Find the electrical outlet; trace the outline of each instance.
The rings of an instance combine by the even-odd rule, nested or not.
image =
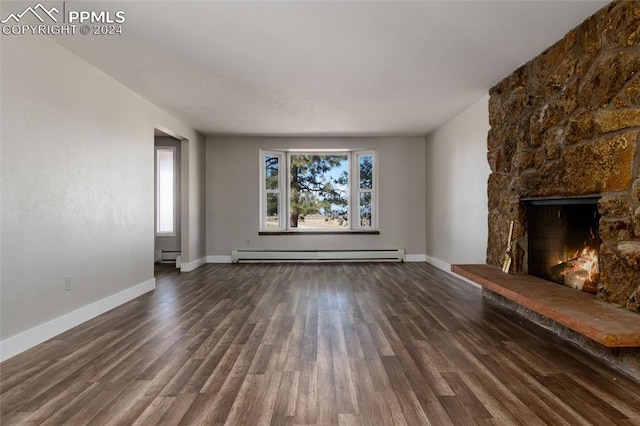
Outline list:
[[[65,291],[68,291],[72,290],[72,277],[70,276],[66,276],[65,279]]]

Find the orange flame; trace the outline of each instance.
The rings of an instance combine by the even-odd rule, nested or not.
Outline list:
[[[572,271],[586,271],[589,276],[589,281],[595,281],[599,275],[598,254],[597,250],[589,247],[585,247],[581,250],[576,251],[574,258],[578,260],[572,264],[574,265],[566,272]]]

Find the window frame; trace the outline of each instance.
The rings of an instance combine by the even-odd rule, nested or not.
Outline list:
[[[286,190],[282,166],[285,165],[285,156],[283,151],[260,150],[260,232],[278,231],[282,231],[286,225],[286,212],[284,215],[284,200],[287,198],[285,194]],[[269,156],[278,158],[278,190],[270,190],[266,188],[266,163],[265,158]],[[269,193],[275,193],[279,194],[278,201],[278,227],[267,227],[267,210],[267,199]]]
[[[290,149],[284,150],[260,149],[260,197],[259,228],[260,234],[318,234],[323,235],[330,234],[369,233],[378,234],[378,192],[377,151],[373,150],[337,149]],[[348,163],[348,181],[347,185],[348,211],[347,219],[349,224],[348,228],[308,229],[291,228],[289,219],[290,215],[290,195],[291,173],[290,167],[292,155],[327,155],[346,156]],[[280,195],[278,202],[278,227],[267,227],[266,218],[267,195],[271,191],[266,189],[266,156],[279,157],[278,190]],[[364,191],[371,193],[371,226],[362,226],[360,222],[360,193],[364,192],[360,188],[360,166],[359,159],[364,156],[369,156],[373,157],[372,176],[372,188]]]
[[[177,182],[177,160],[176,156],[177,150],[175,146],[156,146],[154,151],[155,157],[155,175],[156,179],[155,188],[156,193],[155,206],[155,237],[175,237],[177,234]],[[160,206],[161,200],[161,189],[160,166],[159,155],[160,151],[171,151],[172,161],[172,172],[173,178],[171,183],[172,187],[172,231],[160,231],[159,228],[161,220],[161,210]]]
[[[324,150],[290,150],[286,151],[286,172],[287,179],[285,183],[286,194],[285,199],[286,212],[285,231],[294,233],[299,232],[318,232],[322,233],[333,232],[348,232],[352,230],[351,224],[352,202],[352,188],[351,177],[352,157],[351,155],[353,151],[341,150],[337,149],[333,150],[328,149]],[[346,156],[348,164],[347,199],[347,220],[349,224],[348,228],[311,229],[307,228],[302,229],[290,227],[289,219],[291,214],[291,202],[290,198],[291,186],[291,157],[296,155],[341,156]]]
[[[355,224],[353,229],[364,230],[378,230],[378,218],[377,191],[378,185],[377,180],[378,176],[377,169],[377,156],[375,150],[359,150],[353,152],[354,160],[352,164],[352,175],[356,178],[352,180],[353,182],[353,191],[352,202],[355,198],[355,207],[352,214],[357,220],[351,223]],[[371,189],[365,189],[361,188],[360,157],[372,157],[372,176]],[[371,196],[371,222],[369,226],[365,226],[361,225],[360,221],[361,199],[360,194],[368,192]]]

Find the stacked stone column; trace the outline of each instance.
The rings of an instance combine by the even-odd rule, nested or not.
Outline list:
[[[621,1],[612,3],[591,17],[537,57],[522,66],[490,90],[489,117],[491,128],[488,135],[488,160],[492,171],[488,183],[489,232],[487,263],[499,265],[502,259],[510,221],[515,220],[516,254],[515,269],[526,272],[526,207],[521,199],[569,196],[600,196],[600,235],[603,241],[600,252],[600,278],[597,297],[611,303],[640,313],[640,2]]]

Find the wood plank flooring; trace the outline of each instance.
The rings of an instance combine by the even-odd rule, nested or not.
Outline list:
[[[0,422],[4,425],[39,424],[111,425],[115,424],[320,425],[640,425],[640,384],[572,345],[507,310],[482,299],[481,291],[427,264],[299,264],[207,265],[185,275],[166,268],[159,271],[156,291],[143,296],[0,364]]]

